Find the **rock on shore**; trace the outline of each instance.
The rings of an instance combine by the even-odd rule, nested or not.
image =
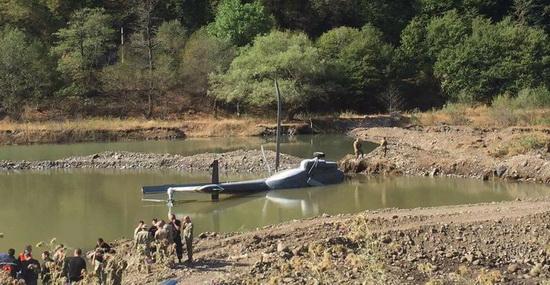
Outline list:
[[[36,170],[59,169],[82,168],[113,169],[175,169],[190,172],[207,172],[213,160],[219,160],[221,170],[231,173],[262,173],[267,172],[264,159],[260,150],[238,150],[225,153],[207,153],[190,156],[185,156],[170,154],[136,153],[134,152],[106,152],[85,156],[81,156],[51,161],[0,161],[0,171],[15,170]],[[289,169],[297,166],[302,159],[281,153],[281,169]],[[275,152],[271,151],[266,151],[266,157],[271,166],[274,165],[275,156]]]
[[[451,126],[442,126],[438,127],[418,127],[409,129],[399,128],[380,128],[356,129],[350,134],[367,140],[378,142],[385,136],[388,142],[388,151],[386,157],[380,147],[359,160],[349,156],[340,161],[341,168],[348,173],[385,174],[435,176],[452,176],[476,178],[486,180],[492,178],[550,183],[550,153],[546,146],[536,147],[523,154],[498,155],[498,149],[517,138],[518,134],[536,134],[550,141],[550,130],[544,129],[533,129],[511,128],[501,130]]]

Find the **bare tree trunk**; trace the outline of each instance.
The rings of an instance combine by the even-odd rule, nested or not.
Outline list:
[[[148,81],[148,103],[146,117],[151,118],[153,114],[153,94],[154,90],[153,81],[153,66],[154,68],[153,53],[152,30],[152,22],[151,15],[153,10],[156,3],[154,0],[149,0],[151,1],[147,1],[146,13],[146,39],[147,45],[148,67],[148,74],[149,72]]]

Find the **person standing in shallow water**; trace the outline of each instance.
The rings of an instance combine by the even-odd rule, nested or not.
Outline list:
[[[184,224],[183,237],[185,241],[187,253],[188,258],[187,263],[190,264],[193,262],[192,256],[193,252],[193,244],[192,246],[193,240],[193,225],[189,216],[185,216],[184,220]]]
[[[363,152],[362,147],[362,143],[360,138],[355,138],[357,139],[353,142],[354,154],[355,152],[356,159],[363,158],[364,153]]]
[[[183,247],[181,233],[181,228],[182,224],[181,221],[176,218],[175,214],[169,214],[170,224],[172,228],[174,234],[173,236],[173,240],[175,244],[176,254],[179,262],[180,264],[183,257]]]

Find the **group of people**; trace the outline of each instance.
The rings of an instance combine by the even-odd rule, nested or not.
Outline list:
[[[174,214],[168,214],[168,221],[153,219],[150,226],[149,226],[141,220],[134,231],[135,247],[141,247],[146,255],[152,252],[158,251],[166,255],[170,255],[170,249],[174,248],[179,263],[182,263],[183,253],[183,242],[185,242],[187,257],[186,263],[189,265],[193,262],[193,225],[189,216],[185,216],[181,222]]]
[[[6,254],[0,254],[1,260],[0,270],[5,272],[19,284],[23,284],[30,285],[37,284],[40,278],[43,284],[51,284],[57,271],[70,283],[81,281],[86,270],[86,262],[82,255],[82,250],[78,248],[74,250],[73,256],[67,257],[65,253],[65,248],[62,244],[55,248],[53,255],[48,251],[43,251],[41,255],[42,263],[33,257],[33,247],[29,245],[17,256],[15,256],[15,249],[10,248]]]
[[[357,138],[353,143],[354,153],[356,157],[356,159],[362,159],[364,155],[364,153],[362,149],[362,140],[359,138]],[[386,157],[388,149],[388,143],[385,136],[384,136],[380,142],[380,146],[382,149],[384,153],[383,156]]]

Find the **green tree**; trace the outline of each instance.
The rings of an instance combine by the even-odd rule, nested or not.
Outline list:
[[[214,17],[214,9],[210,0],[187,0],[182,2],[182,13],[181,20],[183,25],[193,31],[197,30],[211,21]]]
[[[239,56],[234,59],[228,71],[211,77],[211,95],[223,101],[261,109],[261,113],[265,113],[266,108],[273,107],[276,101],[274,93],[274,79],[278,80],[282,94],[285,109],[289,118],[301,110],[305,110],[312,100],[322,101],[324,93],[321,87],[324,70],[324,66],[320,60],[318,51],[305,34],[288,32],[272,31],[270,34],[256,38],[253,45],[242,50]]]
[[[58,39],[56,45],[52,48],[52,52],[59,57],[57,70],[63,75],[67,85],[59,92],[63,95],[72,96],[79,96],[93,94],[97,91],[98,85],[97,76],[99,71],[105,62],[105,56],[108,51],[114,47],[113,41],[114,31],[111,26],[111,19],[102,8],[86,8],[78,10],[72,15],[67,28],[60,29],[55,35]]]
[[[15,117],[17,117],[22,106],[34,100],[46,97],[51,90],[52,84],[52,76],[47,54],[45,48],[38,41],[29,39],[22,31],[8,26],[0,31],[0,113],[3,112]]]
[[[43,40],[47,40],[52,32],[55,31],[59,23],[53,19],[52,15],[46,6],[41,3],[41,1],[31,0],[0,0],[0,28],[6,25],[10,25],[18,28],[32,35],[40,37]]]
[[[427,38],[427,25],[430,20],[420,16],[413,19],[402,32],[401,36],[400,45],[396,50],[393,60],[393,65],[396,69],[395,80],[399,81],[398,85],[402,90],[408,105],[418,107],[422,109],[427,109],[438,106],[443,104],[444,100],[442,96],[439,83],[433,74],[433,66],[435,62],[435,57],[430,54]]]
[[[550,33],[550,4],[548,1],[540,0],[514,0],[513,11],[512,15],[516,21],[524,25],[532,25],[540,27],[544,29],[548,33]]]
[[[471,17],[483,16],[488,17],[494,20],[500,20],[508,14],[513,5],[513,0],[419,0],[421,15],[429,17],[440,16],[451,10],[457,10],[460,15]]]
[[[159,80],[157,84],[165,89],[169,89],[180,84],[181,84],[180,77],[181,79],[180,68],[182,61],[181,53],[187,41],[187,31],[178,20],[173,20],[161,24],[155,36],[155,41],[157,46],[155,52],[157,55],[157,66],[155,71]]]
[[[431,19],[426,28],[426,45],[428,54],[431,58],[433,62],[443,50],[447,48],[452,48],[464,41],[469,34],[471,29],[470,26],[470,21],[459,15],[455,9],[447,12],[442,16]]]
[[[344,27],[334,29],[327,32],[320,37],[317,42],[322,60],[328,64],[330,71],[330,80],[336,81],[335,84],[341,86],[340,90],[345,90],[343,94],[343,98],[337,98],[341,107],[352,109],[357,109],[362,111],[373,110],[377,101],[376,96],[380,94],[385,88],[389,74],[388,74],[392,57],[393,50],[391,46],[383,41],[382,33],[371,25],[367,25],[360,30],[352,28]]]
[[[384,39],[392,43],[397,43],[401,32],[407,25],[410,20],[414,17],[418,9],[416,1],[406,0],[395,0],[391,1],[383,0],[370,0],[368,1],[361,1],[361,5],[360,9],[362,16],[366,19],[366,23],[368,23],[375,27],[382,32]]]
[[[133,34],[124,61],[103,69],[101,78],[103,90],[109,93],[126,95],[130,98],[138,97],[132,104],[141,105],[144,100],[147,104],[142,113],[147,117],[153,117],[156,98],[163,95],[167,92],[175,90],[182,86],[180,69],[181,63],[181,54],[187,40],[187,32],[178,20],[161,23],[155,34],[148,34],[146,26],[142,32]],[[154,27],[149,27],[152,32]]]
[[[444,49],[439,56],[435,65],[435,75],[441,82],[443,90],[454,100],[478,101],[489,103],[494,96],[507,92],[514,94],[523,88],[534,87],[544,84],[548,86],[550,75],[550,41],[547,35],[540,29],[515,24],[510,19],[506,19],[496,24],[492,24],[488,19],[478,18],[473,21],[471,35],[453,48]]]
[[[250,3],[241,3],[241,0],[223,0],[217,9],[215,20],[209,27],[209,32],[214,35],[222,39],[227,40],[238,46],[243,46],[249,43],[258,35],[264,34],[270,30],[273,24],[272,17],[266,13],[263,5],[258,1]]]
[[[187,42],[183,51],[180,68],[182,73],[183,80],[185,83],[184,89],[191,94],[196,95],[206,95],[208,90],[208,75],[215,73],[222,73],[226,72],[229,66],[236,55],[236,47],[225,41],[211,35],[203,28],[192,34]]]

